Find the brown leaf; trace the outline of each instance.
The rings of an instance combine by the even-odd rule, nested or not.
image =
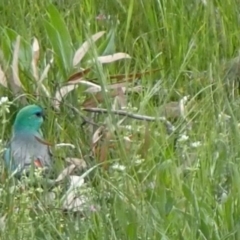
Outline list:
[[[179,118],[181,115],[180,109],[179,102],[170,102],[165,104],[161,106],[160,106],[159,110],[159,114],[160,116],[164,116],[168,119],[172,119],[173,120]]]
[[[129,55],[125,53],[116,53],[114,54],[105,56],[101,56],[97,57],[97,60],[101,63],[103,64],[110,63],[124,59],[131,59],[130,55]]]
[[[59,183],[60,182],[67,177],[75,170],[76,166],[75,164],[72,164],[70,165],[63,170],[59,175],[55,181],[55,183]]]
[[[127,92],[135,92],[139,93],[142,92],[143,88],[143,87],[139,85],[140,86],[135,86],[127,89]]]
[[[7,88],[7,82],[5,74],[2,69],[0,65],[0,84],[5,87]]]
[[[107,77],[110,79],[116,79],[118,81],[124,80],[124,82],[129,81],[133,81],[142,77],[146,75],[154,73],[159,71],[163,69],[157,68],[159,69],[155,69],[151,70],[138,73],[123,74],[111,75]],[[91,79],[91,81],[99,80],[97,79],[99,78],[95,78]]]
[[[66,95],[70,92],[77,88],[79,86],[75,84],[76,85],[69,85],[61,87],[60,90],[57,91],[54,98],[53,105],[56,109],[59,109],[60,104],[65,95]]]
[[[40,80],[39,79],[38,68],[38,64],[40,53],[39,55],[40,50],[39,45],[37,38],[34,37],[34,38],[32,46],[32,67],[33,75],[36,81]]]
[[[123,91],[123,88],[120,87],[116,89],[117,93],[117,96],[116,96],[113,104],[112,107],[113,110],[122,109],[122,108],[127,106],[126,96],[124,94],[125,90],[124,92],[125,88]]]
[[[91,71],[91,68],[86,68],[88,69],[83,69],[79,72],[77,72],[70,76],[67,81],[70,82],[70,81],[72,82],[76,80],[80,79]]]
[[[92,149],[95,147],[99,140],[103,137],[103,133],[105,129],[105,128],[104,126],[100,126],[94,133],[92,137],[91,146]]]
[[[85,100],[82,104],[83,107],[86,108],[92,107],[96,107],[98,104],[103,102],[105,98],[105,95],[102,94],[102,92],[99,92],[90,97]],[[117,96],[118,96],[119,93],[117,89],[114,89],[112,90],[105,94],[109,95],[107,96],[113,98]]]
[[[164,115],[167,119],[170,119],[174,120],[180,117],[186,118],[185,117],[185,105],[188,99],[188,96],[184,96],[179,102],[170,102],[163,105],[159,108],[160,115]]]
[[[108,17],[104,14],[99,14],[98,17],[97,15],[95,19],[99,21],[106,20],[107,20],[107,19],[109,16]]]
[[[124,89],[121,87],[117,88],[118,95],[117,96],[117,98],[116,96],[118,103],[119,101],[120,109],[122,109],[122,108],[127,106],[127,101],[125,93],[126,89]]]
[[[110,90],[112,89],[123,88],[123,89],[126,88],[126,91],[129,92],[136,92],[138,93],[142,91],[143,89],[143,87],[139,85],[137,86],[130,87],[130,84],[133,84],[126,81],[125,82],[115,83],[105,86],[105,89]],[[94,93],[101,92],[102,90],[101,86],[97,85],[98,86],[91,86],[84,91],[86,93]]]
[[[85,169],[87,166],[86,162],[82,159],[74,158],[66,158],[66,161],[69,163],[73,164],[80,169]]]
[[[108,155],[110,146],[110,140],[112,136],[113,135],[109,132],[107,132],[104,137],[104,141],[100,144],[99,149],[100,153],[99,151],[99,156],[96,157],[99,159],[100,163],[104,164],[102,165],[105,170],[107,170],[108,166],[107,161],[106,163]]]
[[[20,45],[20,37],[18,34],[14,48],[13,57],[12,65],[13,81],[13,86],[12,86],[14,93],[17,93],[20,89],[24,88],[23,87],[20,80],[19,76],[18,61]]]
[[[99,32],[91,36],[89,40],[85,41],[81,46],[76,52],[73,59],[73,66],[75,66],[80,63],[80,62],[83,58],[92,45],[93,42],[95,42],[105,34],[105,31],[100,31],[102,32]]]

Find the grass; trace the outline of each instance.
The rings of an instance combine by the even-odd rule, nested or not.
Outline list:
[[[0,230],[1,239],[177,239],[240,239],[239,220],[240,220],[239,165],[240,152],[239,147],[239,95],[229,98],[224,84],[227,80],[224,67],[226,62],[237,56],[240,42],[239,35],[239,1],[207,1],[206,5],[201,1],[135,1],[131,0],[103,1],[87,0],[58,1],[44,0],[37,2],[10,0],[0,4],[0,16],[1,30],[0,48],[2,52],[1,66],[10,82],[12,78],[11,69],[14,45],[18,34],[22,37],[19,54],[19,75],[25,90],[27,103],[37,103],[46,107],[48,116],[43,128],[45,138],[54,143],[72,143],[76,149],[67,147],[53,149],[55,156],[84,158],[89,168],[98,164],[102,159],[111,167],[106,171],[100,165],[85,177],[86,184],[80,188],[80,196],[87,196],[89,205],[97,208],[93,211],[88,207],[82,212],[62,211],[61,199],[68,184],[54,188],[56,198],[48,207],[43,203],[43,192],[38,188],[29,187],[23,191],[23,184],[30,180],[25,179],[20,184],[6,179],[1,181],[0,203]],[[168,136],[162,122],[157,121],[148,123],[128,118],[122,126],[127,125],[131,127],[131,131],[116,129],[117,138],[113,149],[108,146],[108,137],[103,138],[100,147],[102,154],[94,159],[86,156],[90,154],[93,134],[86,126],[81,127],[82,118],[68,106],[73,106],[87,116],[91,116],[80,109],[86,95],[82,86],[68,94],[61,104],[58,114],[53,110],[51,98],[70,76],[82,67],[86,68],[90,66],[91,70],[86,78],[96,78],[99,85],[104,86],[110,83],[109,75],[148,71],[152,74],[140,76],[139,82],[145,90],[137,94],[130,94],[127,101],[131,111],[145,115],[158,116],[158,107],[170,101],[179,101],[183,96],[190,95],[194,102],[187,114],[192,123],[192,130],[185,130],[186,124],[180,120],[173,124],[179,128],[174,136],[180,139],[174,149],[172,135]],[[40,46],[40,57],[38,65],[41,73],[53,55],[54,60],[47,77],[43,82],[51,97],[42,92],[39,96],[35,95],[36,86],[31,67],[31,43],[34,36],[38,39]],[[4,112],[5,106],[1,106],[2,119],[6,119],[1,126],[3,143],[2,149],[9,138],[11,125],[16,111],[25,104],[8,88],[1,87],[1,96],[8,96],[13,103],[10,107],[10,113]],[[103,30],[107,33],[92,46],[79,66],[73,69],[72,60],[75,52],[88,37]],[[105,54],[112,54],[116,52],[124,52],[129,54],[132,58],[105,65],[97,64],[89,65],[88,59]],[[99,123],[108,120],[108,130],[113,128],[122,117],[109,114],[97,118]],[[105,92],[102,105],[111,109],[112,100]],[[59,160],[55,170],[59,173],[66,165]],[[105,14],[106,20],[95,20],[99,14]],[[237,71],[233,71],[230,80],[238,79]],[[218,118],[221,113],[229,115],[231,119]],[[132,143],[125,143],[123,136],[131,137]],[[161,71],[152,72],[160,67]],[[194,147],[200,141],[200,146]],[[184,141],[183,135],[187,135]]]

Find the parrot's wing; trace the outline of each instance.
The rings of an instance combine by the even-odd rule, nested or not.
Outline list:
[[[37,136],[34,137],[38,140],[36,141],[38,141],[43,144],[48,146],[48,151],[51,158],[53,156],[52,152],[50,148],[50,146],[52,146],[54,145],[50,143],[45,140],[44,139]]]
[[[13,161],[12,160],[11,144],[9,143],[8,143],[6,148],[3,154],[4,162],[5,162],[5,166],[6,166],[8,170],[13,171],[17,170],[15,169],[16,167]]]

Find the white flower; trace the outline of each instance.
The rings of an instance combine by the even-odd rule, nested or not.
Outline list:
[[[222,121],[226,121],[232,118],[231,117],[231,116],[228,115],[222,112],[219,114],[218,113],[218,118],[222,123]]]
[[[9,101],[8,97],[1,97],[0,100],[0,105],[2,105],[7,102],[9,102]]]
[[[1,97],[0,100],[0,107],[1,107],[0,111],[0,115],[3,116],[6,114],[4,113],[9,113],[9,106],[13,103],[9,101],[8,97]],[[4,119],[3,118],[2,123],[6,122],[6,119]]]
[[[123,171],[127,168],[123,165],[121,165],[117,163],[118,164],[114,164],[112,167],[112,169],[119,170],[119,171]]]
[[[143,161],[144,163],[144,159],[137,159],[136,161],[135,159],[135,164],[138,165],[142,163]]]
[[[191,143],[191,147],[197,148],[198,147],[202,145],[203,144],[199,141]]]
[[[182,134],[178,140],[178,142],[183,142],[188,140],[189,138],[190,137],[184,134]]]

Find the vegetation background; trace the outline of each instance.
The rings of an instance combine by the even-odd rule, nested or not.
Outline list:
[[[40,199],[43,192],[38,188],[23,188],[20,182],[13,191],[13,182],[2,177],[0,196],[0,234],[2,239],[158,239],[240,239],[240,196],[239,187],[240,183],[239,164],[240,155],[239,140],[239,100],[237,90],[233,95],[231,88],[224,85],[237,85],[240,72],[238,54],[240,43],[239,33],[240,25],[240,8],[239,1],[147,0],[57,0],[26,1],[4,0],[0,2],[0,31],[1,67],[8,83],[7,87],[1,86],[1,96],[7,96],[11,102],[10,113],[6,112],[6,105],[1,104],[2,130],[2,148],[10,136],[11,125],[17,109],[27,103],[37,103],[45,107],[48,116],[43,129],[46,139],[55,143],[72,143],[76,148],[67,147],[52,149],[56,155],[64,158],[69,157],[84,158],[89,168],[101,162],[86,178],[84,186],[80,187],[79,193],[88,207],[84,210],[73,211],[62,208],[61,195],[66,186],[59,186],[54,189],[56,196],[49,206],[45,206]],[[86,99],[94,99],[92,95],[85,92],[86,86],[82,85],[67,94],[56,113],[52,106],[52,99],[73,74],[80,71],[80,67],[90,71],[82,77],[101,86],[112,84],[112,75],[124,74],[143,90],[130,94],[126,98],[119,94],[121,100],[127,100],[126,108],[130,111],[146,116],[160,117],[159,107],[170,102],[177,102],[185,96],[190,96],[191,102],[187,112],[187,120],[191,127],[180,117],[172,123],[178,129],[172,134],[168,135],[162,121],[145,122],[141,120],[127,119],[122,130],[115,125],[124,118],[114,115],[101,115],[95,122],[107,124],[108,133],[113,127],[117,136],[113,143],[114,148],[105,142],[99,147],[101,151],[100,159],[87,157],[92,149],[91,141],[95,138],[89,123],[81,127],[82,115],[92,116],[81,110]],[[32,43],[35,36],[40,46],[40,55],[37,67],[42,73],[54,54],[54,60],[43,83],[49,94],[44,91],[36,95],[37,82],[32,67]],[[72,60],[76,51],[87,38],[101,31],[106,31],[105,35],[92,45],[81,63],[73,67]],[[86,60],[118,52],[125,53],[132,57],[106,64],[91,63]],[[99,103],[98,107],[105,107],[111,112],[112,98],[102,92],[103,99]],[[10,86],[14,79],[16,68],[21,82],[20,90]],[[14,55],[18,34],[21,40],[16,63]],[[65,165],[59,160],[55,169],[60,172]],[[20,99],[20,93],[26,97],[25,102]],[[108,163],[107,167],[102,168],[102,164]]]

